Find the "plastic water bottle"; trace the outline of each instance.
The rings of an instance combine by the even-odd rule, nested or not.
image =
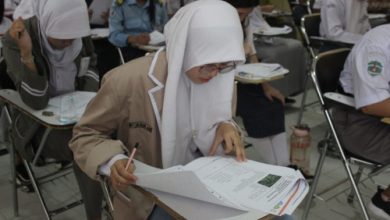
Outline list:
[[[290,137],[290,160],[292,164],[297,166],[302,169],[301,170],[307,174],[309,174],[310,162],[310,147],[311,143],[310,128],[305,124],[300,124],[302,125],[297,125],[292,128],[292,133]]]

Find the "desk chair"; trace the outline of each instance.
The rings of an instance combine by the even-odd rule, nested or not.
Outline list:
[[[363,203],[359,189],[357,185],[359,181],[363,168],[369,168],[372,170],[368,177],[376,175],[386,169],[388,166],[371,161],[368,160],[363,157],[365,155],[354,155],[346,151],[340,141],[339,134],[335,129],[331,113],[332,108],[337,107],[350,108],[354,108],[354,98],[338,93],[337,90],[339,77],[344,65],[344,63],[350,51],[350,49],[343,48],[330,51],[317,55],[314,61],[312,70],[310,76],[312,80],[326,119],[330,129],[326,134],[323,148],[318,161],[313,181],[309,192],[307,198],[302,219],[305,220],[307,219],[311,204],[316,190],[328,147],[331,141],[335,142],[336,147],[340,154],[341,159],[346,170],[348,178],[351,183],[353,192],[357,198],[363,213],[364,219],[370,219],[367,213],[365,204]],[[350,166],[352,164],[357,164],[359,169],[356,175],[353,175]],[[353,195],[348,197],[348,202],[352,202]]]
[[[123,54],[121,49],[119,48],[121,47],[116,47],[117,50],[119,55],[120,60],[120,64],[122,65],[126,63],[125,62]]]
[[[6,72],[6,64],[3,57],[0,57],[0,89],[15,89],[14,85],[13,85],[12,81],[9,77]],[[2,126],[4,127],[0,129],[0,133],[1,132],[4,132],[4,135],[6,135],[8,128],[6,128],[7,124],[8,123],[3,124],[0,120],[0,127]],[[0,156],[4,155],[8,153],[8,150],[5,148],[0,148]],[[0,101],[0,116],[3,117],[7,117],[6,115],[2,116],[3,105]],[[5,139],[2,141],[6,141],[6,137],[2,137]],[[5,112],[4,110],[4,114],[6,114]],[[2,130],[3,128],[3,131],[1,131]]]
[[[301,21],[301,25],[300,29],[304,38],[305,44],[310,54],[312,62],[312,65],[320,49],[325,46],[329,46],[331,48],[352,48],[353,44],[349,43],[331,40],[324,38],[320,36],[320,29],[321,17],[320,13],[312,13],[314,14],[309,14],[302,17]],[[306,75],[304,82],[304,91],[298,116],[297,124],[301,124],[303,114],[305,107],[314,103],[306,104],[306,100],[308,87],[308,81],[309,75]]]
[[[304,43],[304,44],[309,52],[312,63],[315,58],[317,51],[318,50],[320,46],[311,41],[311,37],[314,36],[320,36],[319,29],[320,24],[321,20],[320,13],[315,13],[311,14],[305,15],[301,18],[301,24],[300,29],[303,37]],[[307,74],[304,79],[303,95],[302,97],[300,110],[298,116],[297,124],[301,124],[302,119],[303,115],[303,111],[305,110],[306,104],[306,99],[308,87],[308,81],[309,75]]]
[[[62,177],[71,173],[71,166],[63,169],[56,170],[48,174],[41,176],[37,176],[31,167],[37,165],[47,137],[52,129],[68,129],[73,126],[74,122],[62,125],[53,125],[38,117],[35,115],[41,115],[42,110],[40,111],[35,111],[24,104],[17,91],[13,90],[4,89],[0,91],[0,100],[5,102],[5,111],[10,124],[12,124],[12,112],[15,108],[24,114],[27,114],[36,120],[46,128],[33,159],[28,161],[24,158],[22,158],[23,163],[31,180],[31,183],[37,195],[45,215],[46,219],[51,219],[51,217],[76,206],[82,204],[82,200],[78,199],[62,207],[52,210],[48,209],[45,199],[42,194],[40,186],[57,178]],[[16,148],[15,143],[11,143],[10,150],[10,160],[12,180],[14,215],[18,217],[18,203],[17,190],[15,166],[15,162]]]

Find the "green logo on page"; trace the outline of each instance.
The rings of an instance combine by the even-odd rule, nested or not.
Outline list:
[[[376,61],[370,61],[368,64],[368,69],[367,67],[368,73],[372,76],[376,76],[382,73],[383,67],[383,66],[380,62]]]

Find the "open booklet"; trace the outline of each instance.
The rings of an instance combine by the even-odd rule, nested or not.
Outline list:
[[[265,36],[269,36],[280,35],[288,34],[292,32],[292,28],[288,26],[284,25],[286,26],[280,27],[274,27],[260,28],[256,30],[255,30],[254,34]]]
[[[152,167],[135,160],[136,169],[134,174],[138,177],[137,185],[141,186],[147,190],[158,191],[205,202],[217,205],[231,208],[247,212],[258,211],[276,215],[291,214],[301,202],[308,191],[308,185],[299,171],[284,167],[265,164],[249,160],[245,162],[237,162],[233,157],[201,157],[184,166],[176,166],[163,170]]]
[[[254,63],[252,64],[246,64],[237,66],[236,70],[237,70],[235,77],[238,81],[246,83],[258,83],[266,81],[270,81],[281,78],[282,77],[289,72],[289,71],[279,64],[275,63]]]

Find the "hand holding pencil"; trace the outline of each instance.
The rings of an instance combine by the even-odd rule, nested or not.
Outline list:
[[[136,144],[136,145],[133,149],[129,157],[129,159],[124,159],[116,161],[111,167],[111,175],[110,175],[112,186],[117,190],[122,190],[120,191],[126,190],[129,185],[131,184],[135,184],[137,177],[133,175],[135,168],[134,164],[132,162],[138,146],[138,144]]]

